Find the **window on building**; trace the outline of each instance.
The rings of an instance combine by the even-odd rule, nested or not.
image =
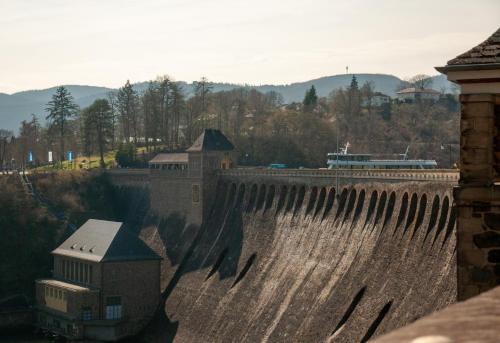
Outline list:
[[[47,287],[45,287],[45,296],[49,296],[49,288]]]
[[[92,272],[92,267],[93,266],[89,265],[89,283],[92,283],[92,275],[93,277]]]
[[[83,269],[83,265],[81,262],[79,265],[79,280],[80,282],[84,282],[83,270],[84,268]]]
[[[82,320],[86,321],[91,320],[92,320],[92,311],[91,307],[84,307],[82,310]]]
[[[74,280],[75,263],[72,260],[70,270],[70,279],[73,280]]]
[[[107,297],[106,300],[106,319],[120,319],[122,315],[122,311],[121,298],[120,296],[113,296],[111,297]]]
[[[62,300],[62,292],[63,291],[59,290],[57,292],[57,298]]]
[[[200,192],[199,186],[198,184],[194,184],[193,186],[192,184],[192,200],[194,203],[198,203],[199,202]]]
[[[88,266],[89,268],[88,264],[85,264],[84,267],[84,282],[87,283],[89,282],[88,273]]]
[[[62,269],[62,273],[63,277],[65,277],[66,269],[66,267],[65,260],[62,260],[61,263]]]
[[[54,296],[54,292],[53,294],[54,290],[53,288],[50,288],[50,297],[53,297]]]

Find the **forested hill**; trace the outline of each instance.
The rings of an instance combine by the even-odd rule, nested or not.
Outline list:
[[[41,120],[46,116],[45,107],[54,92],[56,87],[46,89],[23,91],[9,95],[0,93],[0,128],[17,131],[21,121],[29,119],[32,113],[37,115]],[[327,96],[332,90],[349,86],[353,74],[344,74],[324,77],[312,80],[284,85],[242,85],[226,83],[213,83],[212,92],[225,91],[244,86],[254,88],[262,92],[275,91],[280,93],[286,103],[302,101],[307,89],[314,85],[319,96]],[[116,89],[102,87],[74,85],[65,86],[71,93],[80,107],[85,107],[89,105],[96,99],[106,97],[107,93]],[[396,89],[402,80],[395,76],[384,74],[355,74],[360,85],[368,81],[372,81],[376,90],[394,97]],[[431,87],[439,91],[450,89],[450,83],[442,76],[435,76]],[[193,84],[180,81],[184,91],[188,98],[193,92]],[[133,86],[139,93],[147,88],[149,82],[142,82]]]

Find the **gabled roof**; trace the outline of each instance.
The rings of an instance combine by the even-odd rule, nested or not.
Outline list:
[[[485,41],[468,51],[449,61],[447,65],[464,65],[473,64],[500,63],[500,29],[499,29]]]
[[[499,29],[490,36],[487,40],[466,52],[449,61],[445,67],[436,67],[436,70],[442,73],[446,73],[449,71],[493,69],[500,69],[500,29]]]
[[[188,154],[186,153],[161,153],[156,155],[153,159],[148,162],[151,164],[171,164],[188,163]]]
[[[189,149],[187,149],[188,152],[207,151],[227,151],[234,150],[234,146],[220,130],[212,129],[205,129],[203,133],[200,135]]]
[[[51,253],[97,262],[120,261],[131,260],[141,260],[160,259],[160,257],[141,240],[124,229],[122,222],[116,222],[92,219],[90,219],[77,230],[65,241]]]

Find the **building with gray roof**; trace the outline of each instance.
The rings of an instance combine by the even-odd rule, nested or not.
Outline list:
[[[136,333],[148,322],[156,310],[160,297],[160,257],[141,240],[126,229],[121,222],[90,219],[77,230],[52,252],[54,259],[53,278],[37,280],[36,285],[37,313],[37,326],[71,339],[93,339],[103,341],[114,341]]]
[[[185,218],[187,222],[200,225],[207,214],[213,200],[212,196],[215,187],[217,170],[232,169],[236,164],[236,152],[234,146],[220,130],[214,129],[205,129],[189,148],[183,153],[160,153],[149,161],[151,187],[156,190],[151,195],[151,207],[158,215],[167,216],[176,212]]]

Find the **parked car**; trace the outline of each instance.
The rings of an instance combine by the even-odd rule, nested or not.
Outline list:
[[[287,165],[285,164],[277,163],[273,163],[268,166],[268,169],[286,169],[287,167]]]

